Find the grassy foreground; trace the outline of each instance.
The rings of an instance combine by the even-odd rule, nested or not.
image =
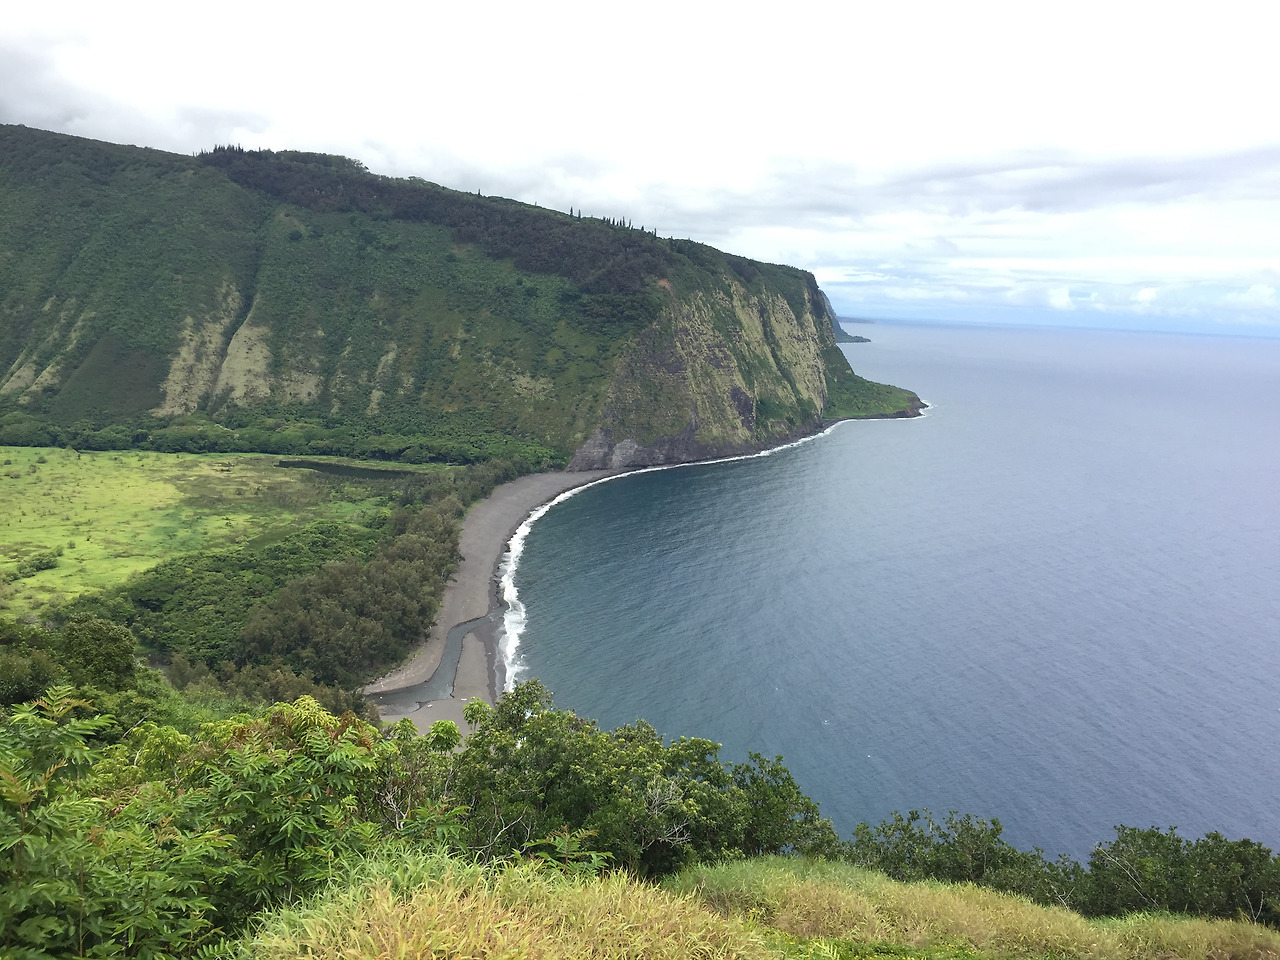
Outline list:
[[[0,501],[6,505],[0,520],[0,611],[11,616],[29,615],[49,603],[117,586],[130,576],[173,556],[239,543],[262,543],[316,519],[352,519],[367,508],[362,499],[345,500],[325,485],[311,482],[311,471],[278,467],[278,456],[249,454],[167,454],[148,452],[79,452],[68,449],[0,446]]]
[[[904,884],[852,866],[776,857],[687,870],[657,888],[616,874],[598,878],[572,877],[529,862],[485,868],[449,857],[408,851],[371,860],[309,904],[271,914],[253,934],[232,946],[239,957],[310,957],[695,958],[918,958],[924,960],[1002,958],[1086,958],[1090,960],[1269,960],[1280,956],[1280,933],[1252,923],[1155,915],[1095,920],[976,887],[929,882]]]
[[[797,942],[820,939],[839,956],[899,955],[918,956],[956,955],[994,957],[1068,957],[1101,960],[1139,960],[1175,956],[1188,960],[1215,958],[1280,958],[1280,933],[1252,922],[1199,919],[1169,915],[1131,914],[1121,918],[1087,919],[1067,909],[1039,906],[1024,899],[971,885],[933,882],[902,883],[847,864],[809,862],[780,858],[683,871],[667,885],[672,892],[693,897],[724,915],[753,918]]]

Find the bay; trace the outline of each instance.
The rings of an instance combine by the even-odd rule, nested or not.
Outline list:
[[[542,678],[562,705],[611,727],[643,717],[668,736],[700,736],[724,743],[723,758],[778,754],[845,837],[856,823],[919,807],[999,818],[1011,843],[1082,858],[1117,825],[1176,827],[1188,837],[1214,830],[1280,847],[1280,491],[1280,341],[1099,331],[879,324],[862,329],[874,342],[843,346],[859,374],[915,389],[932,407],[920,420],[849,422],[812,441],[766,457],[633,475],[588,489],[547,511],[528,535],[515,578],[526,619],[518,650],[518,675]]]

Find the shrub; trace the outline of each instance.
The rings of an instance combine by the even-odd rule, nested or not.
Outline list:
[[[62,547],[53,550],[36,552],[27,556],[17,564],[16,573],[18,578],[28,578],[43,570],[56,568],[59,563],[59,559],[62,554]]]

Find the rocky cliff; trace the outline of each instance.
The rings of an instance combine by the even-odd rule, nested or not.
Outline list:
[[[833,344],[832,322],[821,300],[811,301],[811,278],[796,309],[783,295],[763,284],[753,291],[735,276],[721,276],[712,289],[697,289],[680,296],[670,290],[659,319],[632,340],[617,361],[596,429],[574,454],[570,469],[636,466],[688,461],[747,451],[819,428],[828,394],[822,350]]]
[[[376,177],[345,157],[221,149],[190,157],[0,126],[0,443],[53,443],[98,447],[327,453],[416,461],[467,461],[514,453],[580,468],[674,462],[752,449],[815,429],[831,410],[832,386],[853,376],[835,343],[831,308],[809,274],[793,268],[758,263],[612,221],[577,217],[506,200],[463,194],[427,182]],[[907,410],[912,396],[901,391],[877,404]],[[840,415],[889,413],[869,408],[840,410]]]

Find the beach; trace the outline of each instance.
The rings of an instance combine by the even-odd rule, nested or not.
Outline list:
[[[366,686],[364,692],[377,703],[383,720],[390,724],[407,717],[424,733],[435,720],[452,720],[465,732],[463,709],[467,701],[477,698],[493,703],[501,691],[497,688],[501,600],[498,587],[498,568],[511,537],[532,511],[566,491],[598,480],[618,471],[596,471],[534,473],[500,486],[489,497],[472,506],[464,518],[459,542],[460,562],[443,595],[439,613],[424,643],[404,665]],[[473,621],[480,621],[464,634],[451,696],[420,700],[413,689],[430,681],[442,664],[449,632]]]
[[[382,720],[389,724],[408,717],[424,733],[435,720],[453,720],[465,734],[463,709],[469,700],[479,698],[493,704],[501,692],[502,672],[499,647],[504,606],[500,591],[499,567],[513,535],[529,515],[564,492],[618,474],[743,459],[812,440],[842,421],[824,421],[821,432],[783,440],[763,450],[710,460],[648,467],[549,472],[528,475],[500,486],[489,497],[471,507],[464,518],[458,546],[462,559],[444,590],[440,610],[426,640],[406,663],[366,686],[363,693],[377,706]]]

